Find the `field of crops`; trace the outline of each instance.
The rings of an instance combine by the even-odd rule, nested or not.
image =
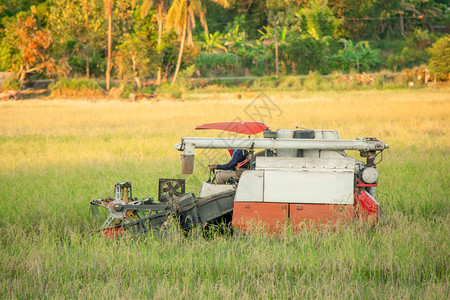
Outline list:
[[[259,298],[390,298],[445,299],[449,296],[450,237],[450,159],[450,90],[442,88],[413,90],[279,93],[237,95],[224,93],[187,94],[186,100],[134,103],[115,101],[28,100],[19,102],[0,102],[0,298],[131,298],[154,297],[158,299],[179,298],[212,299]],[[206,165],[212,157],[201,151],[197,152],[195,173],[189,177],[182,175],[179,153],[171,148],[183,136],[216,135],[220,132],[196,132],[193,128],[201,123],[252,119],[266,122],[272,129],[301,127],[338,130],[342,138],[361,136],[375,136],[389,145],[379,166],[380,177],[377,197],[382,209],[381,221],[370,230],[356,224],[331,230],[307,230],[293,234],[288,228],[279,238],[262,234],[237,238],[219,234],[206,238],[197,233],[187,237],[175,231],[167,234],[164,239],[154,235],[139,239],[127,237],[116,240],[106,240],[86,232],[99,227],[103,220],[90,218],[88,211],[89,201],[107,191],[112,196],[114,182],[131,181],[137,196],[157,196],[157,178],[187,178],[187,191],[198,193],[201,181],[208,178]],[[218,152],[215,161],[225,161],[227,156]]]

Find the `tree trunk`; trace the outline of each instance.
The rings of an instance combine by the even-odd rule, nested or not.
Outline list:
[[[88,79],[90,77],[89,58],[89,51],[87,50],[89,46],[88,46],[90,43],[89,34],[87,34],[89,31],[89,17],[87,1],[85,1],[84,3],[83,1],[83,6],[87,9],[84,11],[85,15],[85,22],[86,38],[86,42],[84,43],[84,47],[86,58],[86,75]]]
[[[140,91],[142,86],[140,79],[138,76],[137,69],[137,64],[136,57],[134,56],[132,56],[132,62],[133,76],[137,86],[138,91]]]
[[[86,55],[86,75],[88,79],[90,76],[89,60],[89,55]]]
[[[106,80],[106,88],[109,92],[110,88],[110,80],[111,62],[111,58],[112,38],[112,0],[109,0],[110,2],[109,10],[108,15],[108,56],[107,61]]]
[[[23,65],[21,65],[18,73],[18,78],[20,82],[21,86],[23,86],[25,79],[27,73]]]
[[[400,15],[399,20],[400,30],[401,36],[404,36],[404,24],[403,15],[403,11],[400,11],[399,13]]]
[[[180,68],[184,46],[186,38],[187,24],[188,20],[187,15],[187,11],[188,7],[186,8],[186,12],[185,21],[183,27],[182,38],[181,40],[179,54],[176,68],[174,76],[172,81],[171,86],[174,86],[175,82],[176,82],[177,76]]]
[[[276,21],[275,26],[275,46],[276,70],[276,77],[280,76],[279,75],[279,64],[278,47],[278,38],[277,29],[278,21]]]
[[[161,45],[162,46],[163,20],[163,5],[164,4],[160,3],[157,8],[157,13],[158,31],[157,46],[158,52],[160,55],[160,60],[159,65],[157,69],[157,85],[161,85],[161,72],[163,60]]]

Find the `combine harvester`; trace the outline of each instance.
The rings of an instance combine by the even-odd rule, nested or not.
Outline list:
[[[205,226],[222,221],[231,222],[234,227],[245,233],[250,233],[254,228],[263,226],[269,232],[278,233],[288,221],[295,228],[314,225],[328,225],[362,219],[372,225],[379,219],[379,205],[375,199],[378,176],[376,168],[376,159],[379,154],[390,146],[374,138],[357,138],[353,140],[342,140],[335,130],[315,130],[281,129],[271,132],[263,122],[227,122],[206,124],[197,127],[196,129],[218,129],[248,134],[249,138],[224,138],[182,137],[180,143],[173,147],[181,153],[182,174],[192,174],[194,167],[194,155],[197,149],[247,149],[250,168],[243,172],[239,180],[221,184],[214,183],[214,178],[203,183],[198,198],[192,193],[185,193],[185,184],[183,179],[159,179],[159,187],[158,204],[151,198],[133,199],[131,184],[127,182],[115,184],[115,198],[91,200],[91,207],[102,206],[109,210],[109,215],[101,230],[108,236],[114,236],[128,229],[134,234],[141,234],[161,227],[169,220],[178,219],[182,228],[187,230],[196,226]],[[346,150],[355,150],[360,152],[360,156],[366,158],[366,163],[347,156]],[[254,134],[263,132],[263,138],[251,138],[250,134]]]

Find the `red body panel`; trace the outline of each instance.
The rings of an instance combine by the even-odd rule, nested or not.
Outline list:
[[[288,220],[289,216],[289,205],[285,203],[272,203],[250,202],[234,202],[232,225],[247,233],[262,228],[271,233],[275,233],[280,231]]]
[[[357,187],[377,187],[377,186],[376,182],[375,184],[368,184],[364,183],[359,179],[357,177]]]
[[[276,203],[248,202],[235,202],[234,205],[232,225],[247,233],[256,230],[256,227],[266,229],[270,233],[278,233],[282,230],[284,225],[289,222],[296,228],[306,225],[309,226],[333,224],[348,221],[353,219],[354,205],[300,204]]]
[[[377,221],[379,217],[379,205],[371,195],[361,188],[356,188],[355,193],[356,215],[361,219],[373,225]]]
[[[269,127],[262,122],[255,122],[231,122],[209,123],[200,125],[195,128],[196,130],[205,129],[212,129],[228,131],[245,134],[256,134],[264,131],[269,128]]]
[[[251,202],[235,202],[234,205],[232,225],[244,232],[248,233],[253,231],[262,229],[270,233],[280,233],[284,225],[289,221],[297,230],[304,225],[309,226],[334,225],[340,223],[344,223],[352,220],[356,217],[365,221],[372,225],[378,220],[379,210],[378,204],[372,196],[363,189],[359,188],[355,190],[355,205],[308,204]]]
[[[295,227],[300,227],[303,225],[326,225],[335,224],[341,222],[345,222],[353,219],[354,205],[337,205],[315,204],[290,204],[290,220],[291,224]]]
[[[103,232],[105,237],[108,238],[112,239],[115,238],[124,232],[124,228],[121,226],[115,226],[117,227],[108,228],[104,229]]]

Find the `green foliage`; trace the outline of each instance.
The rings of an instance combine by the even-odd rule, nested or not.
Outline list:
[[[15,60],[12,60],[17,58],[17,52],[13,45],[11,43],[7,43],[6,40],[12,38],[10,37],[4,37],[3,41],[0,44],[0,71],[6,71],[11,70],[13,69],[14,61]]]
[[[157,94],[162,97],[164,98],[181,99],[182,97],[182,91],[181,87],[177,84],[173,85],[173,86],[170,84],[161,84],[157,89]]]
[[[204,1],[205,8],[207,13],[206,18],[209,32],[214,32],[218,31],[223,33],[225,30],[224,24],[227,24],[233,21],[234,18],[238,13],[232,9],[228,8],[224,8],[224,7],[214,2],[210,1]],[[201,34],[200,28],[196,34]]]
[[[361,20],[364,18],[368,19],[379,14],[380,12],[377,13],[376,1],[372,0],[339,0],[341,1],[330,0],[330,3],[335,16],[339,19],[344,19],[338,30],[338,33],[340,37],[348,39],[354,39],[373,38],[376,32],[377,20]]]
[[[45,3],[47,1],[45,0],[2,0],[0,2],[0,20],[4,17],[9,17],[14,16],[22,11],[28,11],[33,5],[37,5],[43,2]]]
[[[205,31],[203,34],[204,41],[201,41],[201,45],[202,49],[208,52],[212,52],[214,53],[223,51],[227,51],[227,49],[224,45],[224,36],[219,32],[214,32],[214,34],[207,34]]]
[[[103,91],[97,81],[93,80],[85,79],[60,79],[49,86],[50,91],[52,97],[82,97],[99,96],[103,96]]]
[[[403,59],[400,55],[396,54],[390,54],[386,59],[385,66],[386,64],[386,67],[395,72],[400,69],[402,68],[403,63]]]
[[[218,76],[224,76],[230,74],[234,74],[238,73],[240,69],[240,65],[238,62],[238,58],[237,54],[233,53],[211,53],[201,52],[198,62],[199,69],[202,76],[211,76],[209,75]]]
[[[344,49],[339,50],[339,52],[333,58],[333,68],[336,70],[342,70],[348,72],[348,71],[365,72],[370,70],[374,70],[379,67],[381,63],[379,50],[373,50],[370,46],[368,41],[361,41],[355,44],[350,40],[340,40],[344,45]]]
[[[9,60],[12,63],[2,63],[2,68],[8,68],[17,73],[19,79],[23,82],[28,74],[39,72],[43,72],[51,76],[58,73],[59,66],[55,63],[54,59],[50,57],[50,49],[52,40],[48,30],[40,29],[38,21],[34,15],[35,7],[29,12],[19,12],[16,16],[3,19],[2,22],[4,27],[4,37],[1,42],[0,52],[1,58]]]
[[[255,1],[251,0],[230,0],[230,7],[234,17],[234,23],[231,19],[225,27],[225,32],[229,30],[229,25],[235,25],[236,23],[237,16],[242,19],[238,23],[241,31],[247,33],[247,37],[251,40],[255,40],[258,39],[258,34],[257,29],[260,29],[268,20],[268,13],[271,13],[267,8],[267,1],[263,1],[259,0]]]
[[[414,65],[418,65],[426,63],[429,57],[425,50],[433,43],[433,40],[435,40],[434,35],[430,34],[427,30],[415,29],[413,33],[408,34],[406,40],[406,44],[401,53],[401,56],[403,60],[405,65],[411,67]]]
[[[66,57],[73,74],[83,73],[87,76],[93,74],[98,76],[101,72],[100,68],[102,61],[99,55],[103,49],[106,36],[106,29],[103,14],[103,6],[101,0],[86,1],[82,0],[73,0],[69,1],[61,0],[49,0],[50,8],[49,20],[48,20],[50,28],[53,28],[52,33],[53,39],[58,42],[54,45],[53,54],[56,58]]]
[[[431,56],[429,62],[429,67],[432,71],[437,72],[443,74],[450,74],[450,36],[446,35],[441,38],[434,43],[431,47],[426,50]]]
[[[193,65],[189,66],[179,73],[179,84],[186,86],[189,84],[189,79],[192,78],[196,70],[196,65]]]
[[[185,93],[188,87],[192,86],[190,79],[194,74],[196,70],[196,65],[190,65],[179,73],[178,80],[176,84],[172,85],[167,83],[163,84],[156,88],[156,93],[162,98],[181,99],[184,91]]]
[[[233,23],[229,24],[226,28],[227,33],[224,36],[225,43],[223,44],[227,47],[228,51],[234,52],[236,53],[245,52],[247,47],[247,35],[245,31],[242,31],[242,25],[245,21],[244,16],[238,16],[234,19]]]
[[[17,79],[12,76],[9,76],[3,83],[0,90],[3,91],[8,90],[19,91],[22,89],[22,85],[21,81]]]
[[[399,52],[394,53],[388,56],[386,66],[394,70],[398,70],[404,68],[411,68],[415,66],[426,64],[430,56],[425,49],[430,46],[436,39],[435,35],[426,30],[416,29],[412,32],[408,33],[405,42],[403,49]]]
[[[308,2],[308,7],[300,9],[296,16],[301,19],[300,27],[310,35],[316,39],[320,39],[326,36],[330,36],[335,35],[337,29],[341,22],[334,16],[331,10],[328,6],[328,0],[315,0]]]
[[[188,8],[187,47],[183,55],[181,70],[193,64],[198,65],[202,76],[267,76],[275,73],[275,26],[278,32],[280,75],[307,74],[311,71],[327,75],[334,70],[346,71],[375,71],[379,69],[383,60],[386,68],[396,71],[402,68],[410,68],[427,63],[431,55],[425,50],[437,39],[432,31],[448,24],[447,4],[440,0],[418,1],[330,0],[296,1],[282,1],[220,0],[210,1],[194,0]],[[0,5],[0,70],[24,70],[22,75],[49,76],[84,75],[98,77],[103,75],[106,70],[107,23],[104,17],[104,0],[31,0],[3,0]],[[113,75],[120,78],[154,78],[158,67],[162,72],[162,77],[171,78],[175,68],[180,42],[176,35],[181,33],[184,21],[185,0],[169,1],[144,1],[114,0],[112,45],[114,54]],[[28,61],[29,69],[23,57],[26,46],[37,45],[30,53],[40,53]],[[354,45],[352,49],[341,48],[338,41],[343,38]],[[162,41],[157,38],[156,24],[161,24]],[[26,15],[33,19],[32,27],[25,27]],[[370,46],[357,43],[362,40],[370,40]],[[158,3],[164,3],[162,10],[158,9]],[[199,20],[203,28],[194,26]],[[226,52],[231,54],[208,55]],[[17,38],[21,33],[25,38]]]
[[[318,71],[323,74],[327,74],[331,70],[329,64],[331,58],[337,43],[333,40],[327,37],[319,39],[316,39],[309,35],[301,35],[300,37],[290,36],[285,45],[280,47],[280,51],[285,57],[286,64],[292,68],[292,74],[307,74],[311,71]]]
[[[279,11],[268,26],[264,26],[258,32],[260,36],[258,40],[254,41],[247,40],[247,33],[240,30],[241,23],[246,20],[242,17],[236,18],[233,24],[227,27],[228,32],[222,35],[218,33],[213,36],[218,40],[224,37],[228,52],[235,52],[236,60],[230,59],[232,55],[209,55],[202,53],[199,63],[202,76],[209,74],[222,76],[227,75],[264,75],[273,74],[275,70],[275,22],[281,18],[278,28],[279,57],[281,74],[307,74],[311,71],[318,71],[322,74],[328,74],[331,70],[358,71],[376,70],[381,64],[379,51],[371,48],[367,41],[355,44],[350,39],[347,46],[339,51],[339,42],[330,36],[335,35],[340,22],[336,19],[325,1],[314,1],[294,13],[291,7],[283,13]]]
[[[315,73],[311,73],[303,80],[302,84],[302,88],[309,90],[316,91],[321,89],[321,84],[323,83],[323,79],[317,74]]]
[[[155,59],[153,59],[155,52],[150,48],[148,42],[143,37],[136,34],[124,34],[123,43],[118,46],[114,56],[115,56],[115,64],[118,71],[119,78],[123,79],[132,78],[141,78],[156,71],[157,64]]]
[[[131,93],[134,93],[138,91],[137,85],[130,82],[124,81],[123,80],[118,88],[120,92],[120,97],[124,98],[125,99],[129,99]]]

